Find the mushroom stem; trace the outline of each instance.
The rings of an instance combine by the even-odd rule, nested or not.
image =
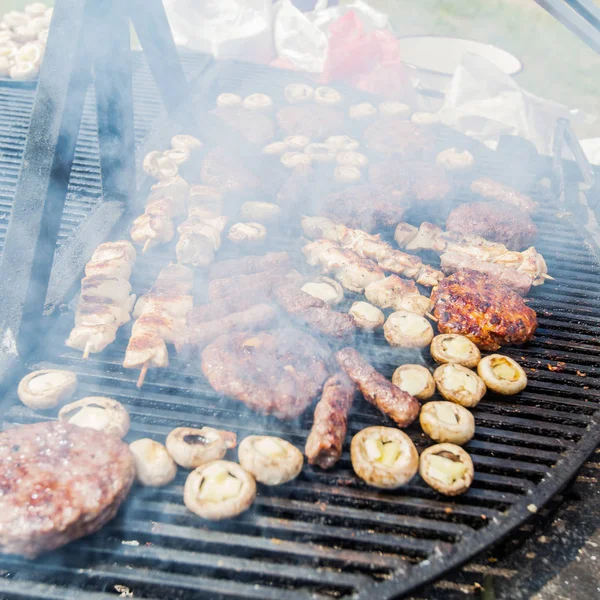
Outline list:
[[[87,342],[85,345],[82,357],[85,361],[86,360],[90,357],[89,356],[91,348],[91,342]]]
[[[143,365],[139,376],[136,384],[137,388],[141,388],[144,382],[149,366],[149,364],[147,360]]]

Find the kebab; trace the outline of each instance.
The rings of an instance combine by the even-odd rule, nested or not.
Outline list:
[[[121,241],[104,243],[97,247],[85,268],[85,276],[82,281],[82,290],[75,316],[75,325],[66,341],[66,345],[83,351],[83,358],[87,359],[90,353],[100,352],[115,340],[118,328],[130,320],[130,313],[135,301],[135,295],[131,294],[131,287],[129,280],[136,255],[134,247],[126,239]]]
[[[323,217],[303,217],[301,224],[305,235],[311,239],[322,238],[338,244],[342,249],[353,252],[361,258],[373,261],[383,270],[413,279],[419,284],[429,287],[434,287],[444,277],[443,273],[423,263],[420,258],[394,249],[390,244],[381,240],[378,235],[372,235],[359,229],[352,229]]]
[[[137,382],[137,387],[141,387],[149,367],[165,368],[169,365],[166,343],[174,343],[178,340],[185,328],[185,319],[193,304],[192,290],[193,286],[193,271],[185,266],[170,264],[160,272],[154,285],[150,292],[138,300],[133,314],[137,319],[133,326],[123,365],[124,368],[140,368],[141,372]]]

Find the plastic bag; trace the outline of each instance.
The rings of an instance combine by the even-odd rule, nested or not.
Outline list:
[[[164,5],[175,41],[179,45],[191,50],[212,54],[217,58],[236,58],[252,62],[269,62],[274,56],[272,25],[273,17],[273,6],[271,0],[164,0]]]

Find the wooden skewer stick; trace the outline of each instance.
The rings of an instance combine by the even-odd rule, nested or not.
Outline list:
[[[82,359],[87,360],[89,357],[90,352],[91,348],[91,342],[87,342],[84,348]]]
[[[142,254],[146,252],[149,248],[152,240],[150,238],[148,239],[147,239],[142,249]]]
[[[144,382],[149,366],[148,361],[146,361],[143,365],[139,376],[136,384],[137,388],[141,388]]]
[[[547,274],[541,274],[542,278],[549,280],[555,281],[556,279],[553,277]]]
[[[426,315],[427,317],[435,322],[438,322],[438,320],[435,316],[428,312],[429,313],[425,313],[425,317]]]

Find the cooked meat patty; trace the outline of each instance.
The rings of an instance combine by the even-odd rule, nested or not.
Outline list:
[[[242,109],[219,107],[211,112],[237,131],[250,142],[262,146],[272,141],[275,137],[275,125],[272,119],[265,115],[257,111],[250,111]]]
[[[213,302],[232,294],[240,290],[250,290],[256,288],[268,290],[272,289],[273,285],[281,281],[288,270],[286,266],[281,266],[266,271],[244,275],[237,275],[220,279],[215,279],[211,280],[208,286],[208,296]]]
[[[2,466],[0,478],[0,550],[5,553],[18,554],[32,558],[43,552],[57,548],[73,540],[95,532],[114,516],[129,491],[135,476],[134,459],[127,445],[117,438],[92,429],[79,427],[63,422],[43,422],[18,427],[0,433],[0,459]]]
[[[446,222],[446,230],[482,236],[488,240],[505,244],[509,250],[519,251],[533,244],[535,238],[537,234],[537,229],[528,213],[517,208],[500,202],[478,202],[463,204],[452,210]]]
[[[205,157],[202,164],[201,173],[202,183],[231,192],[237,192],[249,189],[256,189],[260,187],[260,180],[238,159],[228,150],[222,147],[217,147],[210,150]]]
[[[254,410],[283,419],[291,419],[301,415],[319,393],[328,375],[326,361],[329,355],[329,349],[310,336],[298,330],[286,329],[263,331],[255,334],[239,333],[220,337],[203,350],[201,363],[202,371],[213,388],[218,392],[242,402]]]
[[[218,279],[241,275],[253,274],[270,270],[274,268],[285,268],[289,267],[289,256],[287,252],[271,252],[261,256],[246,256],[242,258],[226,260],[215,263],[210,270],[209,279]]]
[[[469,338],[482,350],[493,351],[504,345],[521,344],[531,340],[537,326],[536,312],[524,304],[522,298],[516,293],[487,275],[470,269],[464,269],[442,280],[431,296],[434,305],[433,314],[438,320],[438,329],[440,333],[450,333],[463,335]]]
[[[429,128],[414,124],[399,117],[393,117],[379,120],[372,124],[365,130],[364,137],[367,147],[371,150],[385,154],[395,154],[405,158],[424,158],[435,154],[434,138]]]
[[[344,116],[342,112],[326,106],[311,104],[309,105],[297,105],[287,106],[281,109],[277,113],[277,121],[281,129],[288,135],[306,135],[312,142],[317,142],[329,136],[343,133],[344,129]]]

